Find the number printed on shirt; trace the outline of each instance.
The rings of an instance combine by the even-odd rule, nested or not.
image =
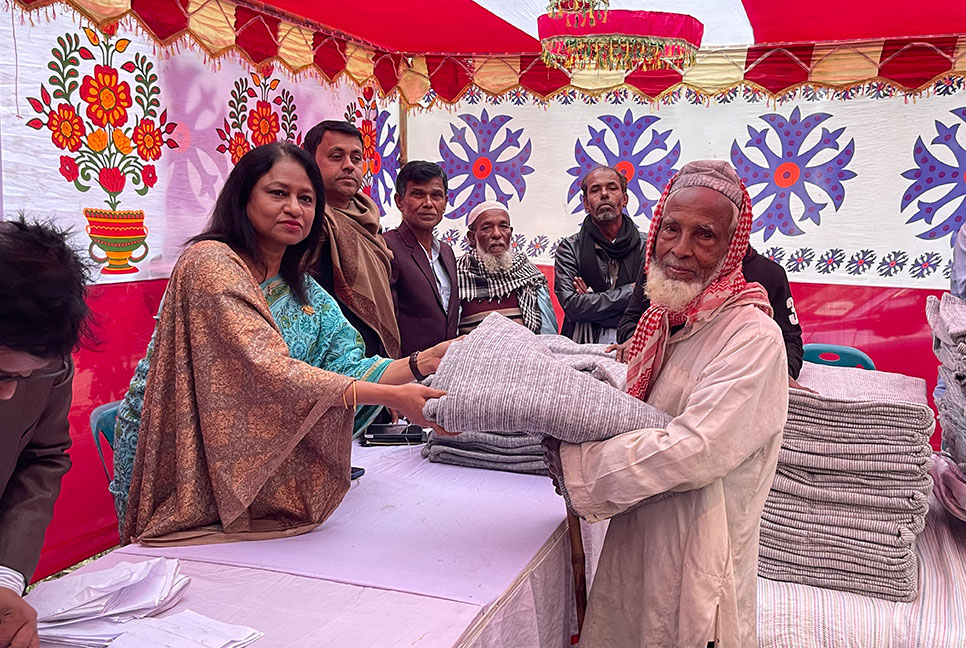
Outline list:
[[[790,295],[787,300],[786,305],[789,310],[789,320],[792,325],[798,325],[799,323],[793,300],[793,299]]]

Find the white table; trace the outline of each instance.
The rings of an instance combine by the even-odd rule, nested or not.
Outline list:
[[[185,598],[169,614],[188,608],[225,622],[247,624],[265,633],[256,648],[303,646],[354,646],[566,647],[575,628],[569,546],[564,505],[548,478],[435,464],[422,459],[418,447],[354,448],[353,465],[366,467],[366,474],[353,484],[339,508],[321,527],[306,535],[276,540],[171,548],[123,547],[87,566],[85,570],[105,568],[123,560],[136,561],[159,555],[182,560],[182,571],[193,579]]]

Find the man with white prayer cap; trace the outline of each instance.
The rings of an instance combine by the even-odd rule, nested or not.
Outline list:
[[[551,472],[572,509],[590,522],[611,519],[590,596],[580,645],[585,648],[616,647],[687,648],[756,646],[756,586],[760,516],[774,477],[788,402],[785,348],[780,328],[771,317],[768,296],[759,283],[746,283],[741,266],[752,224],[751,201],[735,170],[725,161],[709,160],[687,163],[670,182],[654,213],[644,253],[650,305],[636,326],[628,369],[628,392],[673,416],[666,428],[635,430],[604,441],[575,444],[545,441]]]
[[[467,217],[467,237],[471,250],[457,261],[457,275],[461,309],[459,334],[469,333],[490,313],[495,311],[525,326],[535,333],[557,333],[557,323],[546,278],[524,253],[511,251],[512,228],[507,207],[496,201],[486,201],[475,206]]]

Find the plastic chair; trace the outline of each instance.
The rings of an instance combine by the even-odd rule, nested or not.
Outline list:
[[[860,350],[850,346],[818,343],[804,344],[804,361],[827,365],[847,367],[856,367],[875,371],[875,365],[869,356]]]
[[[99,437],[103,437],[109,447],[113,450],[115,424],[120,401],[113,402],[101,405],[94,409],[91,415],[91,428],[96,448],[99,455],[102,466],[109,482],[112,478],[108,472]]]

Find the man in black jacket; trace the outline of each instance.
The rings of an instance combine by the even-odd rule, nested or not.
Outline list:
[[[581,184],[583,205],[587,213],[579,231],[561,241],[555,253],[555,279],[554,290],[564,312],[564,319],[561,334],[581,343],[605,343],[615,341],[617,326],[631,296],[634,279],[643,261],[643,241],[634,222],[623,212],[628,200],[626,178],[613,168],[601,166],[594,169],[584,177]]]
[[[759,254],[750,245],[742,262],[742,266],[746,281],[760,283],[768,294],[773,311],[773,318],[782,330],[786,351],[790,386],[800,388],[796,380],[802,368],[803,356],[802,330],[798,319],[786,274],[782,266]],[[624,361],[625,343],[630,340],[641,317],[651,304],[645,293],[646,276],[642,265],[640,273],[634,288],[628,305],[618,326],[616,348],[618,352],[618,359]]]

